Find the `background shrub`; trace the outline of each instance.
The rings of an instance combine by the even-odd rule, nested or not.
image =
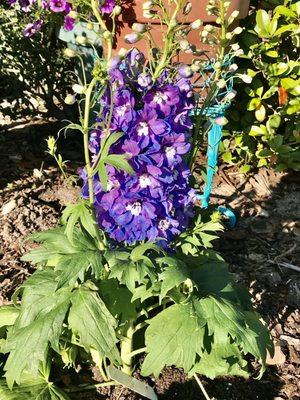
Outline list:
[[[1,113],[14,119],[26,116],[40,114],[60,118],[64,117],[65,112],[63,99],[66,95],[67,88],[70,83],[70,75],[65,72],[73,69],[69,60],[64,59],[62,51],[65,45],[56,38],[55,29],[55,24],[48,24],[38,33],[31,38],[24,37],[22,33],[22,26],[28,17],[12,8],[5,1],[0,3],[0,68],[1,72],[0,81],[0,93]]]
[[[299,117],[300,105],[300,63],[299,58],[300,38],[299,34],[300,6],[300,1],[284,0],[273,0],[251,4],[257,7],[244,22],[245,29],[239,40],[245,54],[237,61],[244,71],[253,78],[252,83],[247,85],[241,83],[236,85],[237,99],[228,113],[230,122],[226,127],[225,138],[222,144],[222,157],[225,162],[239,165],[241,172],[247,172],[253,167],[271,166],[279,170],[289,169],[300,170],[300,121]]]

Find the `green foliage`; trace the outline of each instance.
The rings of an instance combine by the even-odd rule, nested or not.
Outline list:
[[[0,111],[14,119],[25,116],[40,114],[62,118],[65,114],[64,98],[71,80],[65,73],[72,68],[70,61],[62,57],[63,45],[56,39],[55,26],[49,26],[33,38],[27,38],[23,36],[21,24],[28,22],[30,18],[23,12],[18,13],[5,1],[0,3],[0,65],[1,75],[0,79],[1,99],[7,101]]]
[[[221,148],[223,160],[231,164],[239,163],[241,172],[246,173],[253,167],[272,166],[279,170],[291,169],[300,170],[300,151],[299,147],[300,139],[299,133],[300,129],[300,61],[299,57],[300,41],[299,37],[300,1],[280,0],[274,6],[273,2],[268,3],[254,15],[250,15],[246,21],[246,31],[241,35],[240,44],[246,54],[238,62],[253,80],[251,84],[240,84],[235,86],[238,92],[237,99],[229,113],[230,123],[227,128],[227,136],[223,142]]]
[[[68,396],[51,382],[46,381],[42,376],[34,377],[30,376],[29,374],[25,374],[21,382],[20,386],[16,387],[11,391],[4,380],[0,380],[0,396],[1,400],[70,400]]]
[[[120,358],[116,346],[117,340],[115,330],[117,323],[106,307],[106,306],[97,293],[90,290],[84,287],[81,287],[73,292],[71,300],[72,304],[69,315],[68,320],[69,325],[72,331],[79,337],[78,342],[81,345],[88,351],[92,348],[96,350],[100,355],[100,357],[106,356],[113,362],[119,362]]]
[[[164,367],[172,365],[183,368],[187,374],[202,373],[212,378],[221,374],[247,376],[247,362],[245,358],[249,353],[261,362],[263,372],[267,348],[272,353],[272,346],[268,332],[252,308],[249,294],[235,285],[223,260],[209,248],[215,236],[210,233],[221,228],[217,214],[210,220],[201,220],[199,216],[195,216],[195,225],[187,235],[179,238],[172,251],[163,250],[154,243],[146,243],[134,246],[99,249],[101,240],[88,234],[89,228],[81,217],[87,212],[80,207],[68,207],[63,219],[66,225],[57,229],[32,235],[32,239],[40,245],[22,259],[38,264],[39,268],[23,285],[13,298],[21,297],[21,306],[0,309],[0,327],[5,330],[2,335],[1,353],[9,353],[4,367],[7,384],[0,382],[0,392],[5,400],[29,398],[45,400],[62,400],[68,397],[48,381],[52,366],[57,369],[62,365],[72,369],[84,354],[85,362],[96,365],[102,372],[105,380],[110,370],[106,368],[108,359],[111,367],[117,368],[122,376],[132,370],[134,354],[146,352],[141,374],[158,376]],[[183,251],[184,245],[194,235],[197,239],[192,251]],[[41,370],[46,367],[47,371],[41,380]],[[10,392],[15,382],[20,386]]]

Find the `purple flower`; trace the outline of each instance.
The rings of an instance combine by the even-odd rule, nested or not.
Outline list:
[[[67,14],[64,18],[64,29],[67,31],[72,31],[74,28],[76,20],[68,15]]]
[[[66,11],[68,6],[66,0],[50,0],[49,4],[50,10],[56,13]]]
[[[102,13],[109,14],[112,12],[115,6],[115,0],[104,0],[104,2],[102,6],[101,5],[100,10]]]
[[[154,83],[147,68],[143,54],[134,48],[123,60],[115,59],[110,66],[110,87],[100,99],[102,112],[97,118],[97,127],[90,134],[90,150],[93,154],[92,160],[95,160],[99,152],[108,126],[110,132],[119,132],[123,134],[108,152],[126,158],[136,174],[132,175],[106,164],[108,178],[107,191],[103,190],[98,174],[94,175],[95,209],[99,225],[113,241],[131,243],[147,240],[151,241],[163,239],[168,242],[187,227],[190,219],[193,215],[193,206],[195,202],[195,191],[189,187],[191,172],[185,164],[184,157],[190,148],[189,137],[192,124],[188,114],[193,101],[189,79],[177,77],[177,70],[165,71]],[[84,182],[82,196],[88,198],[88,188],[86,172],[81,171],[80,175]]]
[[[29,23],[25,28],[23,31],[23,35],[26,37],[30,37],[34,35],[41,27],[43,24],[43,20],[39,19],[33,23]]]
[[[171,112],[171,108],[180,102],[179,90],[176,86],[168,84],[163,86],[155,88],[148,92],[144,99],[145,103],[152,107],[162,114],[165,117],[169,116]]]
[[[36,2],[36,0],[19,0],[19,2],[21,9],[25,12],[29,12],[30,10],[30,6]]]

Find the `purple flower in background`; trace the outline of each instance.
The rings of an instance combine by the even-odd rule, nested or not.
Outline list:
[[[124,171],[119,171],[113,166],[107,165],[107,191],[103,190],[98,174],[94,175],[95,209],[99,225],[114,240],[131,244],[137,241],[147,240],[151,241],[165,239],[167,242],[186,228],[192,215],[195,201],[195,191],[188,186],[191,173],[183,158],[190,148],[189,137],[192,124],[188,114],[193,103],[190,81],[186,78],[176,77],[176,71],[170,74],[166,70],[154,83],[145,65],[145,58],[138,50],[132,49],[123,60],[115,59],[110,66],[110,87],[100,100],[103,112],[97,117],[98,127],[90,134],[90,150],[93,154],[92,160],[96,158],[101,146],[105,130],[110,120],[109,131],[124,133],[110,149],[110,154],[125,156],[136,174],[130,175]],[[80,175],[84,182],[82,193],[83,197],[88,198],[88,188],[86,172],[82,171]]]
[[[21,9],[25,12],[31,11],[30,10],[30,6],[36,2],[36,0],[19,0],[19,2]],[[12,3],[13,4],[16,2]]]
[[[72,31],[74,28],[76,20],[68,15],[67,14],[64,18],[64,29],[67,31]]]
[[[49,5],[50,10],[56,13],[66,11],[68,7],[67,2],[66,0],[50,0]]]
[[[29,23],[25,28],[23,31],[23,35],[26,37],[30,37],[34,35],[41,27],[43,23],[43,21],[39,19],[33,23]]]
[[[112,12],[115,6],[115,0],[104,0],[104,2],[102,6],[101,5],[100,10],[102,13],[109,14]]]

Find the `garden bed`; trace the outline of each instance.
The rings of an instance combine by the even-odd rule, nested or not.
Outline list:
[[[300,177],[293,174],[280,174],[265,170],[246,178],[231,167],[221,167],[216,183],[212,201],[214,203],[230,205],[240,217],[236,228],[225,232],[220,239],[217,246],[224,258],[229,262],[231,271],[239,282],[245,283],[254,295],[256,305],[263,318],[269,323],[273,338],[277,343],[281,351],[273,361],[276,365],[270,367],[260,382],[254,379],[245,380],[236,378],[210,380],[203,378],[205,386],[211,397],[227,400],[251,399],[278,400],[295,400],[300,398],[300,357],[300,315],[298,310],[300,293],[300,273],[291,269],[290,266],[299,264],[300,210]],[[42,123],[2,132],[1,139],[2,156],[0,163],[0,304],[7,304],[13,292],[34,270],[26,263],[20,261],[20,257],[33,245],[23,241],[25,236],[32,232],[48,229],[56,225],[59,211],[66,202],[72,202],[77,193],[68,191],[61,180],[57,171],[49,162],[43,163],[43,152],[47,135],[57,131],[56,125]],[[188,382],[182,371],[167,368],[154,384],[160,399],[188,399],[202,398],[198,386],[192,381]],[[81,393],[78,398],[94,400],[99,399],[140,399],[138,395],[130,394],[127,389],[121,392],[119,388],[114,391],[107,390],[93,397],[90,392],[85,398]],[[81,163],[78,153],[73,150],[64,154],[64,158],[71,159],[70,167],[74,172]],[[66,369],[65,384],[72,379]]]

